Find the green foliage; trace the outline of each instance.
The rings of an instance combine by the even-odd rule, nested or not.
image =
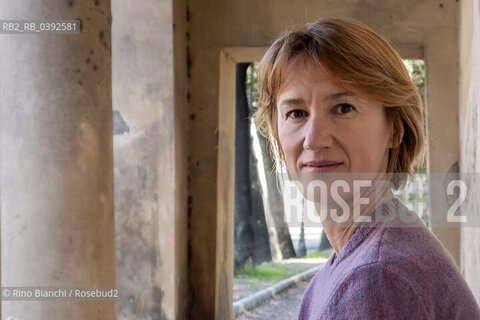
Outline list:
[[[425,69],[425,65],[423,60],[404,60],[404,63],[409,73],[413,83],[417,86],[420,95],[422,99],[423,109],[423,117],[426,124],[426,119],[425,96],[425,80],[426,76]],[[426,162],[425,160],[420,164],[414,167],[414,173],[426,173]],[[424,130],[426,130],[426,126],[424,126]],[[426,153],[426,147],[425,150]]]
[[[417,86],[418,89],[423,102],[425,101],[425,68],[424,61],[422,60],[404,60],[404,63],[409,73],[413,83]]]
[[[333,249],[327,249],[327,250],[312,252],[301,258],[304,259],[328,259],[331,255],[333,253]]]
[[[418,197],[418,202],[425,202],[426,195],[427,193],[422,190],[418,190],[417,192],[410,192],[408,195],[408,202],[414,202],[415,198]]]
[[[236,276],[241,275],[246,277],[264,280],[278,280],[282,279],[286,277],[290,274],[289,270],[282,265],[273,263],[265,266],[256,266],[248,265],[244,267],[237,270],[236,272]]]
[[[247,70],[246,84],[248,104],[249,104],[250,112],[252,115],[257,109],[257,102],[259,97],[258,82],[258,62],[255,62],[250,65]]]

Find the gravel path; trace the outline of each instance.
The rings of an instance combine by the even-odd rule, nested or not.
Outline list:
[[[239,276],[235,276],[233,283],[233,301],[238,301],[238,300],[270,286],[274,285],[284,279],[266,280],[254,279],[246,277]],[[315,267],[325,262],[325,260],[319,259],[302,260],[300,259],[291,259],[280,262],[286,270],[289,270],[289,274],[286,278],[300,273]]]
[[[284,291],[274,298],[268,300],[251,310],[239,314],[235,319],[236,320],[293,320],[297,319],[298,308],[300,304],[304,292],[308,286],[309,282],[301,282],[294,286]]]

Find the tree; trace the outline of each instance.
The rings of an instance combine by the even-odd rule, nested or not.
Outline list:
[[[250,114],[247,101],[245,84],[246,72],[249,64],[241,63],[237,65],[236,76],[236,137],[235,170],[235,228],[234,232],[235,246],[235,254],[234,256],[235,268],[242,267],[249,261],[255,264],[271,260],[271,256],[267,230],[261,197],[258,196],[258,173],[252,159],[252,143],[250,133]]]
[[[320,241],[318,251],[321,251],[332,248],[332,247],[329,241],[325,232],[323,229],[320,237]]]
[[[275,163],[270,153],[267,139],[256,131],[256,137],[259,142],[261,153],[258,157],[262,159],[263,166],[260,167],[265,176],[266,182],[266,189],[263,193],[266,219],[270,238],[270,244],[273,260],[287,259],[295,256],[295,251],[285,217],[283,196],[281,194],[277,182],[277,174],[275,168]],[[250,114],[253,114],[257,108],[256,102],[258,98],[257,64],[252,63],[247,71],[246,85],[249,99]]]
[[[271,235],[270,240],[275,243],[275,246],[278,247],[278,259],[287,259],[296,256],[294,247],[291,238],[287,222],[285,218],[284,203],[283,197],[278,187],[277,180],[277,176],[273,159],[268,151],[268,141],[262,136],[257,133],[260,144],[263,161],[263,169],[265,173],[267,192],[265,192],[268,204],[268,210],[266,210],[267,220],[267,224],[269,224],[269,231],[271,230]]]

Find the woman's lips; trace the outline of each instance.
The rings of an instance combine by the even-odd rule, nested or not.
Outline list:
[[[310,161],[312,162],[307,162],[303,164],[302,171],[311,173],[314,172],[329,172],[333,171],[343,164],[342,162],[330,161]]]

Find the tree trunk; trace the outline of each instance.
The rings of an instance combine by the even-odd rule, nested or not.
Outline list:
[[[252,210],[253,224],[252,228],[254,233],[254,247],[253,264],[256,265],[272,260],[270,245],[269,233],[267,228],[265,212],[262,196],[262,190],[260,182],[257,164],[257,160],[252,151],[250,154],[250,170],[251,188]]]
[[[329,249],[333,248],[332,247],[328,239],[324,230],[323,229],[321,234],[319,248],[318,250],[321,251]]]
[[[237,65],[236,76],[236,131],[235,206],[235,268],[242,267],[250,259],[253,264],[259,264],[266,261],[271,261],[271,255],[269,238],[265,218],[265,213],[262,200],[261,187],[259,180],[257,167],[255,158],[252,151],[252,142],[250,132],[250,115],[246,92],[246,71],[249,65],[248,63],[241,63]]]
[[[273,229],[271,233],[274,235],[272,240],[275,242],[275,247],[278,247],[281,255],[280,259],[287,259],[296,256],[294,247],[292,242],[285,215],[283,197],[280,192],[277,182],[277,175],[274,169],[274,162],[268,150],[268,143],[266,139],[258,133],[257,135],[259,140],[262,153],[263,162],[263,166],[266,178],[267,186],[267,198],[268,207],[267,214],[272,226],[269,227]]]
[[[307,251],[305,239],[304,226],[304,222],[302,219],[301,225],[301,229],[300,236],[297,248],[297,256],[299,257],[303,257],[307,255]]]
[[[238,64],[236,72],[236,125],[235,180],[235,201],[234,234],[234,261],[235,269],[244,266],[248,259],[253,257],[254,239],[254,234],[251,223],[252,217],[251,183],[250,178],[250,174],[245,174],[250,172],[250,156],[251,148],[250,135],[249,112],[244,89],[245,74],[248,64]]]

